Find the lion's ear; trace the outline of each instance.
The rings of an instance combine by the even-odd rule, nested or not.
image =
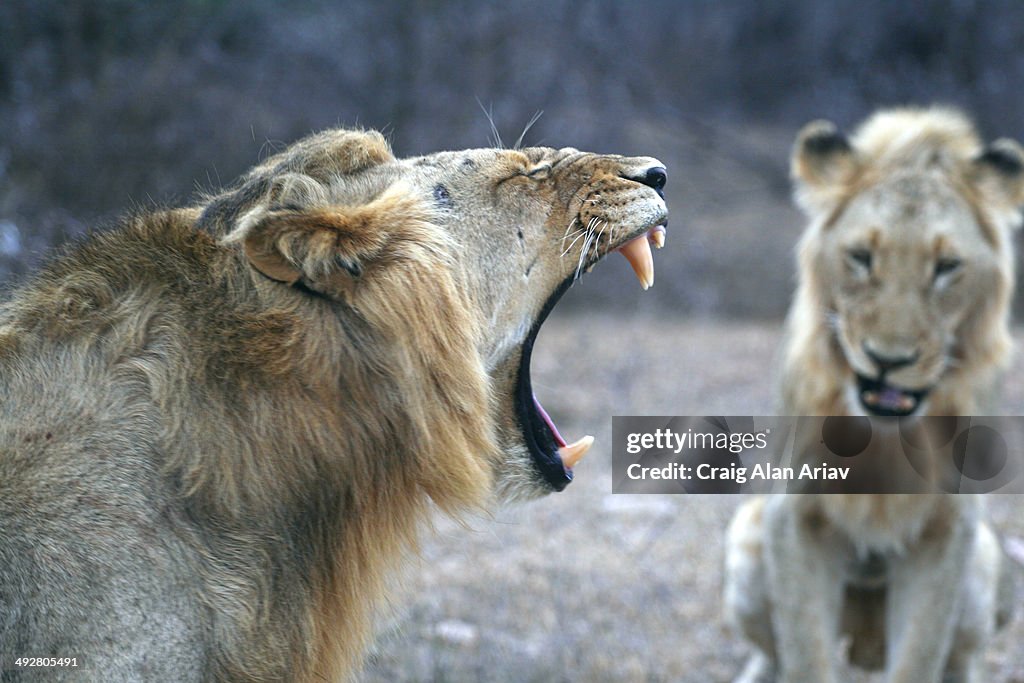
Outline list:
[[[1024,149],[1014,140],[1002,138],[988,145],[973,161],[973,179],[979,189],[991,200],[1018,207],[1024,204]]]
[[[282,153],[271,158],[263,166],[273,168],[275,174],[286,173],[301,173],[324,183],[334,176],[351,174],[395,160],[390,148],[382,134],[376,131],[366,131],[338,129],[325,131],[308,137],[294,144]]]
[[[343,271],[356,278],[362,275],[362,261],[377,251],[379,238],[365,229],[365,222],[345,209],[322,208],[313,210],[289,209],[251,212],[241,219],[245,233],[242,242],[244,252],[252,267],[267,277],[288,284],[293,284],[301,279],[312,281],[325,278]]]
[[[401,188],[392,188],[371,202],[361,206],[289,207],[269,209],[258,207],[245,214],[225,241],[229,243],[241,243],[246,257],[252,267],[267,277],[288,284],[301,281],[319,290],[331,289],[329,285],[361,278],[368,269],[384,257],[389,241],[409,223],[424,219],[423,202]]]
[[[856,155],[848,139],[831,122],[819,120],[808,124],[798,134],[791,158],[791,173],[795,187],[797,201],[802,208],[812,214],[828,209],[834,202],[856,172],[858,167]]]

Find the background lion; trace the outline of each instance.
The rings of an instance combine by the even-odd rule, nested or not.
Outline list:
[[[199,207],[140,216],[68,250],[0,308],[0,655],[6,669],[14,656],[81,656],[88,680],[336,680],[353,670],[367,638],[369,611],[382,594],[385,572],[415,545],[416,531],[434,506],[453,513],[499,498],[528,498],[565,487],[591,438],[567,445],[532,393],[529,370],[533,339],[554,303],[576,278],[610,250],[622,250],[646,287],[654,279],[649,240],[660,243],[667,214],[661,193],[666,173],[657,159],[594,155],[570,149],[470,150],[397,161],[378,133],[331,131],[302,140],[251,171],[236,186]]]
[[[828,123],[810,123],[797,138],[792,165],[797,201],[812,220],[799,246],[799,284],[789,318],[782,377],[785,413],[796,415],[983,415],[992,410],[993,383],[1009,361],[1008,315],[1014,280],[1011,232],[1021,224],[1018,208],[1024,200],[1024,158],[1017,143],[1005,139],[983,147],[968,120],[953,110],[885,110],[868,119],[849,140]],[[834,657],[840,635],[850,636],[848,659],[865,668],[886,668],[890,682],[984,681],[982,654],[996,626],[1009,616],[1009,565],[974,496],[836,495],[828,496],[779,496],[753,500],[739,510],[728,533],[726,611],[758,648],[740,681],[837,681]]]

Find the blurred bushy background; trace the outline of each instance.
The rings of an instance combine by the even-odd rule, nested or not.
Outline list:
[[[652,310],[731,317],[777,318],[785,309],[791,287],[791,250],[802,223],[788,199],[787,156],[794,132],[810,118],[827,117],[848,128],[880,105],[941,102],[962,106],[975,116],[986,135],[1024,137],[1024,4],[1014,0],[781,0],[777,2],[706,0],[476,2],[472,0],[409,0],[404,2],[227,0],[6,0],[0,4],[0,284],[31,268],[49,247],[134,207],[185,202],[196,192],[226,184],[260,157],[311,131],[341,124],[384,129],[400,156],[493,143],[487,110],[508,145],[539,110],[545,113],[524,138],[527,143],[659,156],[670,165],[671,238],[658,267],[658,287],[641,303]],[[581,298],[613,306],[622,287],[633,286],[625,266],[583,283],[590,295],[568,298],[568,308]]]

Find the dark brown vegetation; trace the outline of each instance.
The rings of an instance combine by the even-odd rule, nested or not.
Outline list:
[[[120,213],[130,204],[179,204],[195,191],[195,178],[205,187],[218,186],[282,145],[317,129],[353,123],[389,131],[398,156],[487,144],[492,135],[480,101],[510,145],[537,110],[546,112],[526,137],[527,142],[626,153],[654,153],[669,164],[674,230],[666,256],[678,268],[662,268],[652,302],[676,312],[773,318],[785,310],[791,283],[789,249],[800,223],[788,210],[787,155],[798,126],[817,116],[850,125],[881,105],[942,101],[962,106],[977,119],[986,138],[1024,136],[1024,5],[1010,0],[977,2],[853,0],[760,2],[644,2],[642,7],[607,0],[507,3],[413,1],[388,3],[232,1],[11,0],[0,7],[0,282],[26,269],[46,248]],[[593,296],[604,293],[587,282]]]

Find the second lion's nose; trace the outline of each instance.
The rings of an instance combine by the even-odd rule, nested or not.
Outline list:
[[[907,351],[901,352],[880,353],[865,341],[862,346],[865,353],[876,366],[881,374],[911,365],[917,361],[920,353]]]

